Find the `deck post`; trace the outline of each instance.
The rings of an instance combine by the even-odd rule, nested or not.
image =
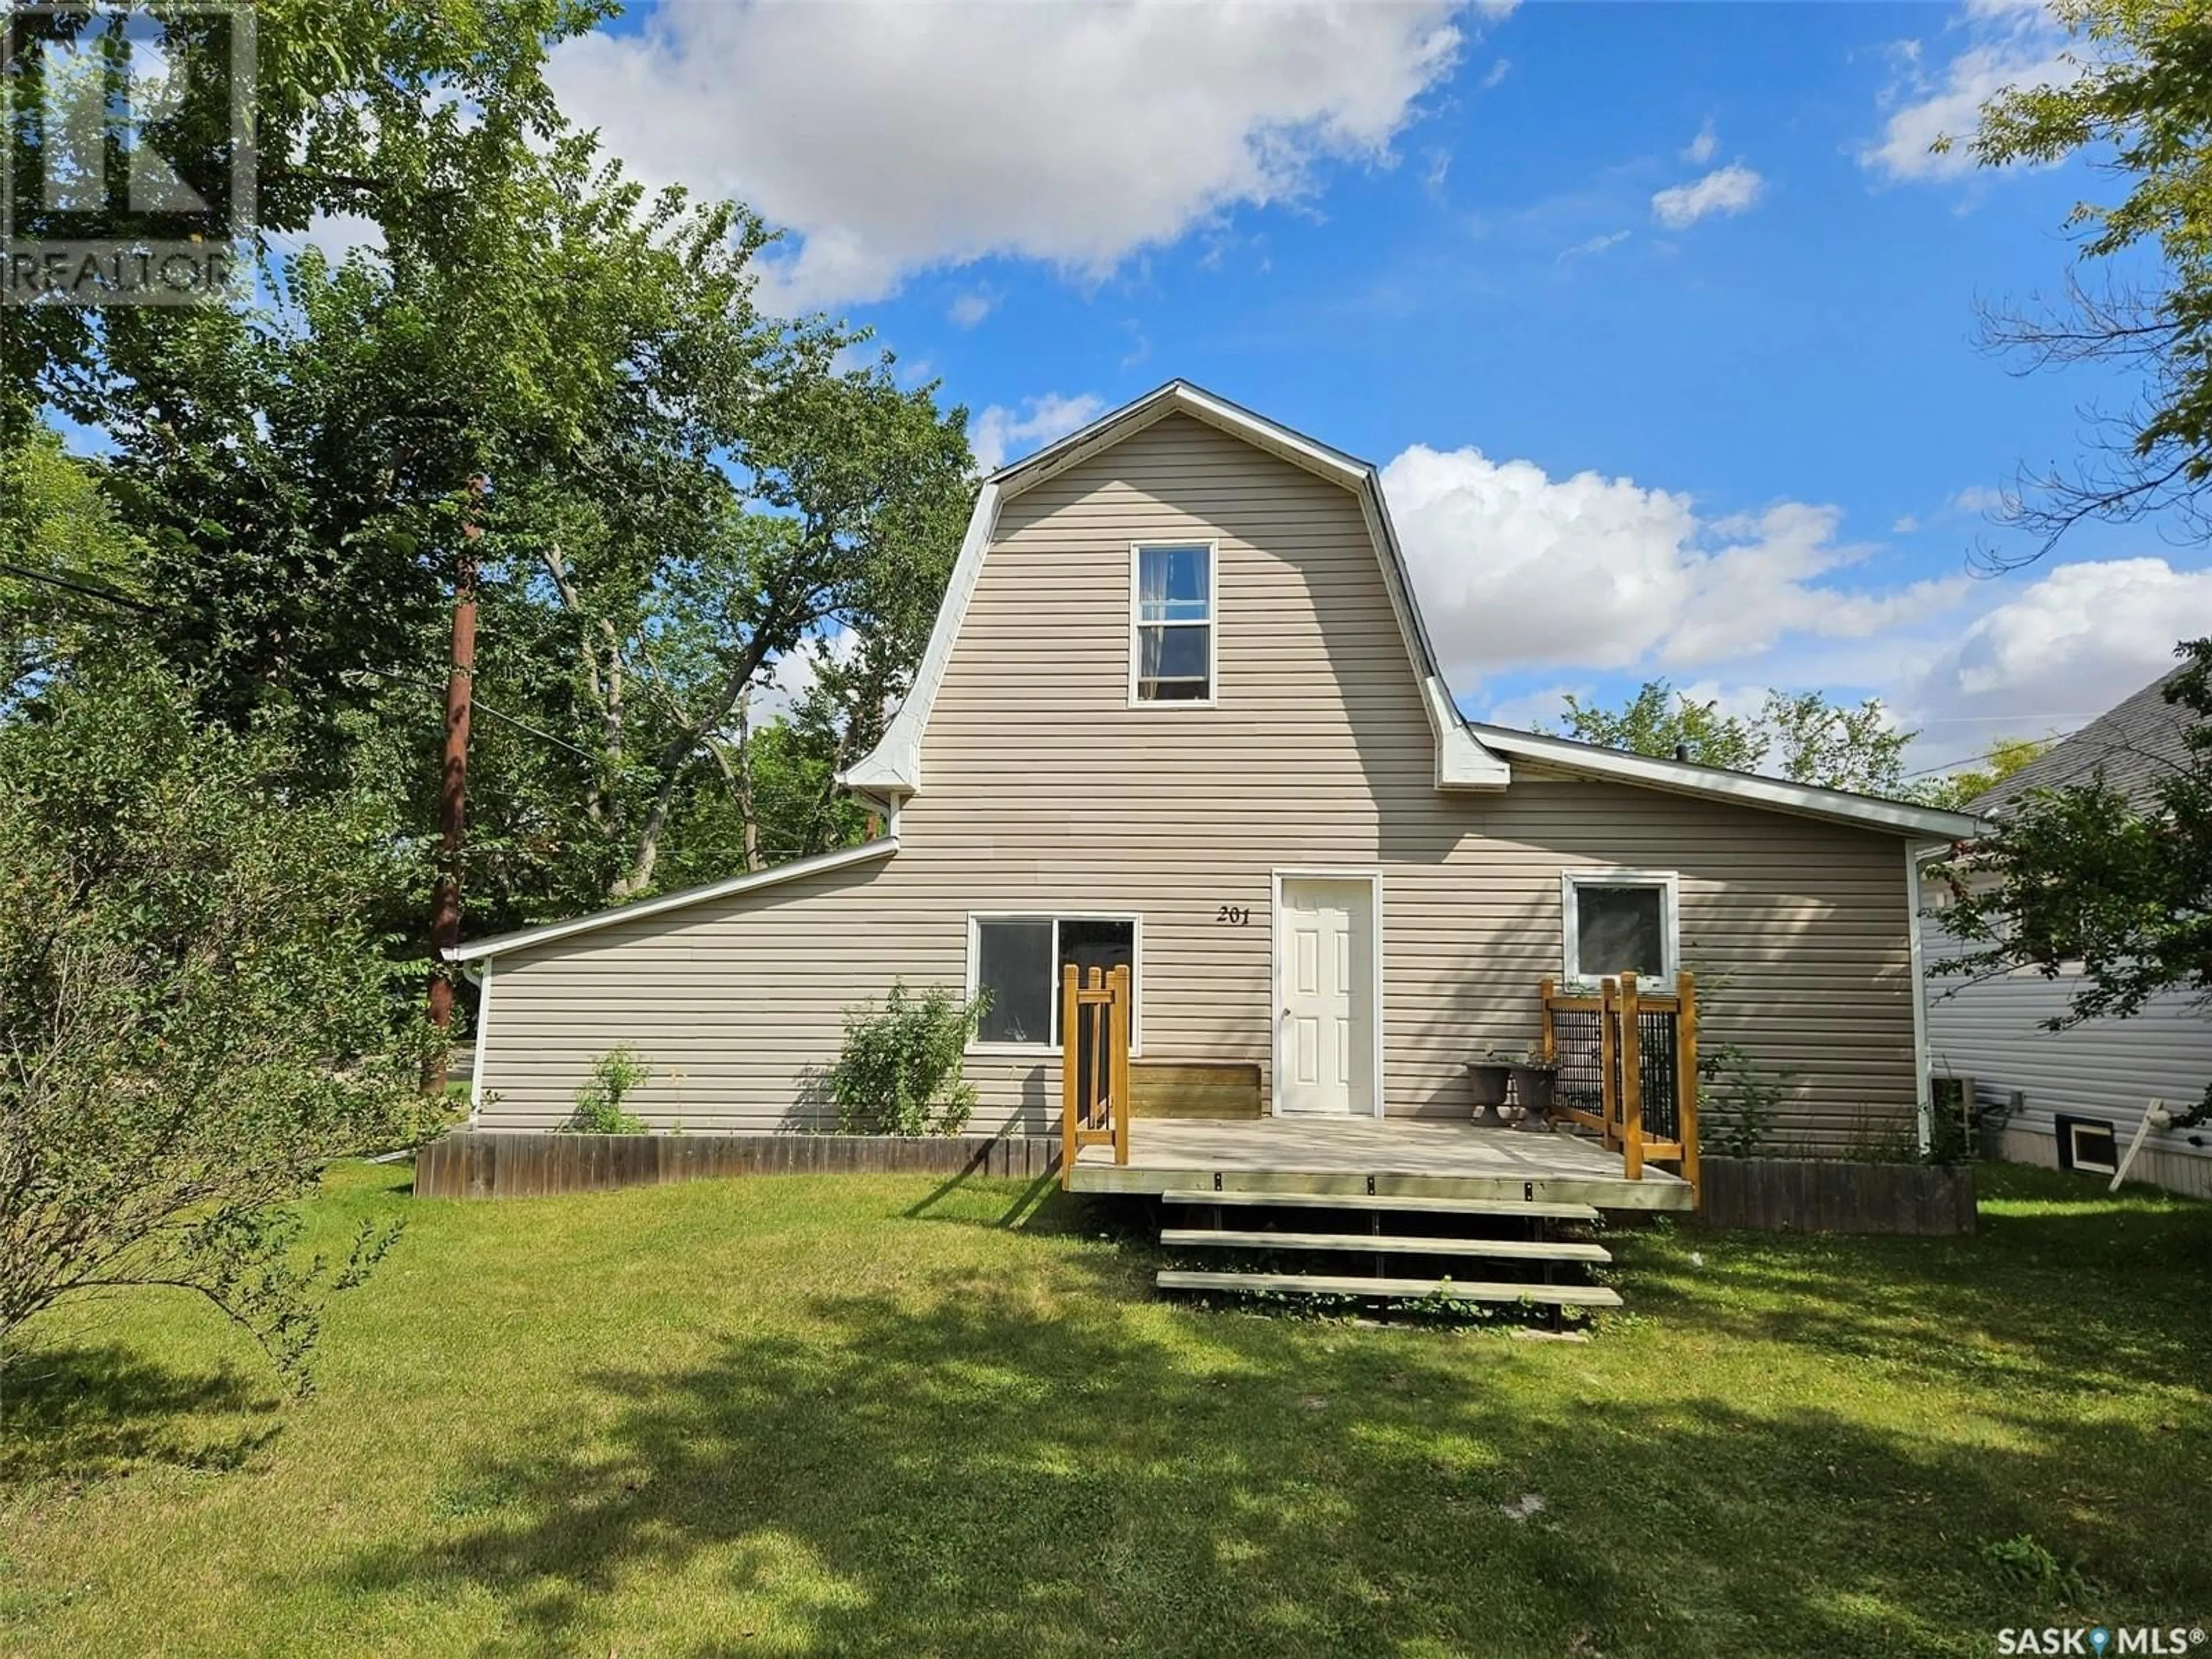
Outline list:
[[[1609,1152],[1621,1148],[1621,1098],[1618,1070],[1619,1052],[1615,1017],[1615,984],[1609,977],[1600,981],[1600,1046],[1601,1111],[1603,1144]]]
[[[1079,969],[1071,963],[1062,969],[1062,1066],[1061,1182],[1064,1191],[1071,1187],[1078,1155],[1077,1121],[1080,1089],[1080,1006],[1078,991]]]
[[[1126,1166],[1128,1163],[1131,1116],[1129,1061],[1133,1001],[1130,966],[1117,965],[1109,975],[1113,998],[1110,1004],[1111,1078],[1109,1107],[1115,1164]]]
[[[1552,1005],[1556,988],[1556,981],[1547,976],[1541,980],[1540,988],[1540,1057],[1546,1066],[1555,1066],[1557,1062],[1555,1020]]]
[[[1700,1165],[1698,1114],[1698,1028],[1693,974],[1686,971],[1678,974],[1676,1043],[1677,1078],[1677,1111],[1681,1155],[1680,1173],[1692,1188],[1693,1206],[1701,1204]]]
[[[1641,1180],[1644,1158],[1643,1103],[1636,975],[1626,970],[1620,975],[1620,993],[1615,1005],[1620,1029],[1620,1090],[1622,1097],[1624,1174],[1631,1181]]]

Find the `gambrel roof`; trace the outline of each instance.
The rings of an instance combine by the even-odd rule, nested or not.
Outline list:
[[[1172,414],[1185,414],[1356,494],[1423,696],[1436,744],[1436,783],[1438,789],[1493,791],[1510,784],[1514,759],[1560,771],[1929,839],[1969,838],[1986,827],[1970,816],[1720,769],[1666,760],[1468,720],[1456,707],[1422,616],[1375,466],[1178,379],[983,480],[951,582],[913,688],[877,748],[842,775],[844,784],[893,805],[923,787],[923,740],[933,707],[1004,504],[1016,495],[1103,452]]]
[[[1510,781],[1510,766],[1477,740],[1455,707],[1415,601],[1374,467],[1189,384],[1176,380],[983,481],[939,617],[912,688],[878,748],[842,775],[847,787],[895,801],[921,789],[923,735],[1003,506],[1016,496],[1176,413],[1185,414],[1354,493],[1360,501],[1392,605],[1421,688],[1437,750],[1436,781],[1438,789],[1500,789]]]

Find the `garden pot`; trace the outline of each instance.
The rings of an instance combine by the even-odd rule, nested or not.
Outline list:
[[[1556,1067],[1516,1065],[1510,1068],[1512,1091],[1516,1102],[1522,1109],[1515,1128],[1530,1132],[1549,1132],[1548,1115],[1552,1103],[1557,1076]]]
[[[1474,1110],[1472,1121],[1476,1127],[1502,1128],[1510,1126],[1498,1110],[1507,1098],[1511,1068],[1505,1063],[1473,1062],[1467,1068]]]

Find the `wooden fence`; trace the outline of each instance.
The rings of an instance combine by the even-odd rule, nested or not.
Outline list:
[[[1976,1229],[1976,1193],[1972,1167],[1796,1159],[1739,1159],[1714,1158],[1705,1160],[1698,1221],[1707,1226],[1772,1231],[1944,1237],[1972,1235]]]
[[[1621,1152],[1626,1178],[1640,1181],[1645,1160],[1672,1162],[1693,1190],[1700,1187],[1698,1098],[1698,1018],[1693,975],[1680,974],[1672,994],[1642,990],[1633,972],[1601,981],[1597,995],[1563,994],[1550,977],[1540,981],[1540,1048],[1545,1061],[1559,1071],[1552,1114],[1599,1133],[1608,1149]]]
[[[414,1192],[417,1197],[477,1199],[541,1196],[752,1175],[902,1173],[1038,1179],[1054,1172],[1060,1148],[1059,1137],[1003,1135],[918,1138],[793,1133],[608,1135],[552,1133],[462,1131],[428,1143],[416,1154]]]

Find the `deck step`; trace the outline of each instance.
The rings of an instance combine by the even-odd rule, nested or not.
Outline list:
[[[1418,1236],[1228,1231],[1205,1229],[1163,1229],[1159,1240],[1164,1246],[1224,1246],[1240,1248],[1492,1257],[1504,1259],[1607,1263],[1613,1258],[1602,1246],[1588,1243],[1545,1241],[1538,1242]]]
[[[1611,1308],[1622,1306],[1620,1296],[1609,1287],[1557,1285],[1441,1279],[1369,1278],[1164,1269],[1157,1273],[1156,1285],[1168,1290],[1355,1296],[1398,1299],[1446,1294],[1455,1300],[1516,1304],[1523,1301],[1552,1305]]]
[[[1224,1189],[1171,1188],[1160,1194],[1163,1203],[1279,1207],[1309,1207],[1363,1211],[1486,1216],[1596,1222],[1600,1217],[1595,1208],[1583,1204],[1490,1200],[1429,1198],[1413,1196],[1274,1191],[1250,1188]]]

